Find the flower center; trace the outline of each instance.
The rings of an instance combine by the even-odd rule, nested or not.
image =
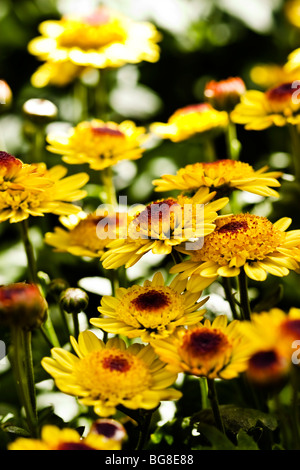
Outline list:
[[[299,93],[295,87],[293,86],[293,82],[289,83],[286,83],[279,86],[271,89],[266,92],[266,97],[273,112],[283,113],[286,115],[290,115],[294,111],[299,108],[298,99],[293,100],[293,96],[297,96]]]
[[[166,294],[161,292],[157,292],[156,290],[152,290],[140,295],[130,303],[138,310],[148,310],[153,311],[158,310],[167,306],[170,304],[170,300]]]
[[[115,348],[105,349],[92,351],[77,363],[74,373],[78,382],[84,389],[88,391],[93,398],[103,400],[107,399],[118,402],[121,400],[129,399],[147,389],[151,381],[151,375],[145,363],[135,355],[127,351],[122,351]]]
[[[193,261],[212,261],[217,263],[222,266],[227,265],[237,257],[239,258],[243,257],[245,261],[263,260],[268,254],[272,254],[283,242],[285,238],[285,234],[275,227],[267,218],[249,214],[236,215],[223,217],[216,220],[216,227],[215,231],[207,236],[203,247],[197,251],[196,250],[191,254]]]
[[[300,337],[300,319],[291,319],[283,322],[280,327],[280,331],[282,335],[293,338],[294,339],[299,339]]]
[[[253,367],[259,369],[267,369],[271,367],[275,364],[277,364],[278,358],[278,357],[275,351],[271,350],[269,351],[261,351],[256,353],[251,357],[249,361],[252,368]]]
[[[56,448],[56,450],[95,450],[95,449],[82,442],[62,442],[64,443],[60,443]]]
[[[70,233],[70,242],[73,247],[79,245],[84,247],[91,251],[95,252],[103,250],[107,244],[111,241],[109,237],[105,238],[104,235],[102,238],[98,237],[97,232],[97,224],[105,218],[101,216],[96,216],[91,214],[87,218],[80,221],[76,226]],[[108,233],[108,229],[111,230],[113,226],[107,224],[103,229],[103,231]],[[112,236],[112,234],[109,235]]]
[[[119,137],[123,137],[124,139],[124,135],[120,130],[111,128],[107,126],[104,126],[100,127],[92,127],[91,130],[94,135],[97,136],[101,137],[106,136]]]
[[[214,356],[219,354],[228,348],[229,343],[227,338],[222,332],[215,330],[211,330],[206,328],[202,328],[193,332],[185,338],[184,342],[183,347],[191,356],[200,358]]]

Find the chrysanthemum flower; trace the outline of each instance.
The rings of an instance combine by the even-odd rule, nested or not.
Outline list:
[[[176,198],[169,198],[151,203],[142,210],[138,210],[128,223],[128,237],[112,241],[107,247],[109,249],[104,253],[101,259],[104,268],[109,269],[114,269],[123,265],[127,268],[132,266],[143,256],[148,252],[152,251],[153,254],[166,255],[171,253],[174,247],[188,241],[193,238],[201,239],[214,230],[215,226],[214,221],[218,216],[217,211],[224,207],[228,202],[228,198],[221,198],[214,201],[210,202],[215,196],[215,192],[209,193],[209,188],[202,188],[191,198],[181,195]]]
[[[199,104],[190,105],[179,109],[172,114],[167,123],[155,122],[150,125],[150,131],[157,135],[163,139],[169,139],[174,142],[179,142],[212,130],[222,130],[228,125],[228,114],[224,111],[218,111],[212,107],[209,103],[201,103]]]
[[[45,164],[25,164],[20,160],[13,156],[5,152],[0,152],[0,222],[8,220],[12,223],[18,222],[28,218],[30,216],[43,216],[45,212],[60,215],[77,214],[81,209],[70,202],[79,200],[86,196],[86,192],[80,189],[87,183],[89,176],[85,173],[80,173],[64,178],[68,170],[60,165],[47,169]]]
[[[108,436],[104,433],[107,420],[99,420],[93,428],[86,437],[82,438],[78,432],[74,429],[66,428],[61,429],[54,425],[46,425],[42,427],[40,439],[24,438],[18,438],[8,446],[8,450],[16,451],[17,450],[48,450],[46,451],[55,450],[65,450],[120,450],[122,445],[122,440],[118,439],[115,439],[115,435]],[[125,435],[125,431],[120,423],[114,420],[109,420],[111,422],[110,426],[114,426],[118,430],[123,429],[122,435],[124,440]],[[101,433],[95,431],[97,428],[97,424],[99,424],[99,428],[103,429]],[[105,421],[104,423],[100,423],[100,421]]]
[[[245,93],[246,89],[244,81],[239,77],[230,77],[230,78],[218,81],[212,80],[205,85],[204,95],[208,102],[216,109],[220,111],[225,111],[229,112],[233,110],[235,106],[239,103],[241,96]]]
[[[297,82],[287,82],[263,92],[255,90],[249,90],[241,97],[241,101],[231,113],[231,118],[233,122],[245,125],[245,129],[250,130],[262,130],[274,126],[282,127],[288,124],[295,125],[300,124],[300,107],[299,92]]]
[[[247,213],[220,217],[216,220],[216,229],[204,239],[204,246],[198,250],[180,250],[191,256],[190,260],[177,264],[170,269],[170,273],[180,273],[179,280],[188,278],[187,289],[191,291],[203,289],[215,281],[219,276],[226,277],[238,276],[242,267],[248,277],[257,281],[264,281],[268,273],[281,277],[288,275],[290,270],[298,270],[300,258],[300,230],[285,232],[291,223],[291,219],[283,218],[272,224],[267,218]]]
[[[77,355],[59,348],[52,348],[52,358],[44,358],[41,363],[45,369],[54,379],[57,386],[62,392],[79,398],[80,403],[89,406],[93,406],[96,414],[105,417],[115,414],[118,404],[130,409],[136,409],[140,408],[150,410],[159,405],[161,401],[179,399],[182,393],[170,387],[177,378],[177,374],[167,371],[163,362],[159,361],[152,347],[136,343],[126,348],[125,342],[117,337],[109,339],[106,344],[90,331],[85,331],[79,335],[78,343],[72,336],[70,341]]]
[[[100,258],[104,252],[107,244],[111,242],[111,238],[118,238],[119,229],[121,222],[118,213],[105,216],[97,213],[97,211],[91,214],[81,213],[77,216],[65,217],[61,217],[60,220],[64,228],[60,227],[55,227],[53,232],[47,232],[45,235],[45,242],[54,248],[56,252],[65,252],[77,256],[97,257]],[[100,229],[99,224],[103,224],[103,231],[100,235]],[[114,231],[113,235],[110,231]],[[107,233],[107,237],[103,236]]]
[[[185,291],[185,281],[181,282],[173,280],[168,287],[164,281],[162,274],[158,271],[154,276],[152,281],[146,280],[142,286],[134,285],[127,289],[121,288],[117,290],[115,297],[111,296],[103,296],[101,300],[101,305],[98,309],[104,318],[92,318],[90,321],[93,325],[102,329],[107,332],[117,334],[121,334],[131,338],[139,337],[145,342],[151,342],[152,339],[169,336],[179,326],[196,324],[202,319],[205,311],[199,308],[205,303],[207,299],[197,302],[202,292],[191,294]]]
[[[164,175],[159,179],[154,180],[153,183],[157,192],[174,190],[187,191],[197,191],[200,187],[205,186],[209,187],[212,191],[216,190],[222,193],[226,194],[235,189],[247,191],[258,195],[278,197],[278,192],[271,188],[281,186],[277,179],[283,174],[280,172],[267,172],[268,167],[266,166],[256,171],[247,163],[226,159],[228,160],[218,160],[214,162],[199,162],[185,166],[177,171],[176,175]]]
[[[30,41],[28,45],[29,52],[44,61],[60,63],[70,62],[79,66],[91,66],[96,68],[119,67],[129,63],[138,63],[142,61],[155,62],[159,59],[160,51],[157,43],[162,38],[153,24],[146,22],[136,22],[102,5],[93,14],[86,16],[70,15],[57,20],[44,21],[39,25],[40,36]]]
[[[47,136],[47,140],[50,145],[46,148],[51,152],[62,155],[63,161],[69,164],[82,164],[87,163],[91,169],[98,170],[102,170],[108,167],[115,165],[118,161],[126,159],[131,160],[139,159],[145,150],[142,146],[146,139],[145,128],[136,126],[132,121],[124,121],[119,124],[112,122],[104,122],[95,118],[94,120],[81,122],[76,127],[72,128],[66,133],[54,133]]]
[[[292,353],[294,352],[293,347],[293,342],[300,339],[300,309],[292,307],[287,313],[278,308],[273,308],[268,311],[264,311],[259,313],[252,313],[251,322],[247,321],[242,323],[240,326],[241,333],[249,339],[253,352],[259,351],[265,349],[271,349],[276,348],[280,354],[291,360]]]
[[[210,379],[231,379],[236,377],[246,369],[249,354],[246,342],[241,335],[238,329],[239,322],[235,320],[228,324],[227,316],[221,314],[211,323],[207,318],[203,324],[200,323],[196,326],[178,329],[173,335],[165,339],[153,341],[153,346],[162,361],[166,363],[169,370],[177,373],[181,372],[201,377],[206,377]]]

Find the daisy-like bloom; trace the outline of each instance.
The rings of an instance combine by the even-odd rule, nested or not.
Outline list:
[[[216,221],[216,229],[204,239],[204,246],[198,250],[179,250],[190,255],[190,260],[177,264],[170,269],[170,273],[179,273],[179,280],[188,278],[187,289],[192,291],[206,288],[220,276],[225,277],[231,277],[238,276],[243,268],[248,277],[256,281],[264,281],[268,273],[281,277],[288,275],[290,270],[298,270],[300,258],[300,230],[285,231],[292,222],[290,218],[283,218],[272,224],[267,218],[247,213],[220,217]]]
[[[249,90],[241,97],[241,101],[231,113],[231,118],[233,122],[244,125],[246,130],[262,130],[274,126],[282,127],[289,124],[296,125],[300,123],[300,118],[299,81],[293,81],[291,82],[283,83],[278,86],[271,88],[264,92],[253,90]]]
[[[127,289],[121,288],[117,290],[115,297],[111,296],[103,296],[101,300],[101,307],[97,308],[104,318],[91,318],[90,323],[110,333],[125,335],[130,338],[140,337],[145,342],[151,342],[152,339],[169,336],[179,326],[196,324],[203,318],[205,310],[198,310],[206,301],[197,302],[202,292],[191,294],[185,291],[185,281],[181,282],[173,280],[168,287],[164,281],[162,274],[158,271],[154,276],[152,281],[146,280],[142,286],[134,285]]]
[[[218,216],[217,211],[224,207],[228,202],[228,198],[224,197],[211,202],[217,192],[210,193],[208,188],[202,188],[191,198],[180,194],[177,198],[169,198],[157,201],[151,203],[131,217],[128,224],[128,229],[127,236],[113,241],[107,246],[108,250],[103,255],[101,259],[104,269],[115,269],[123,265],[127,268],[132,266],[143,256],[151,250],[153,254],[166,255],[171,253],[174,247],[195,238],[202,240],[205,236],[213,231],[215,227],[214,221]]]
[[[269,167],[265,166],[259,170],[255,171],[252,166],[244,162],[228,159],[226,160],[218,160],[214,162],[199,162],[185,166],[177,171],[176,175],[164,175],[159,179],[154,180],[153,183],[156,186],[155,191],[159,192],[172,190],[189,191],[197,191],[200,187],[205,186],[209,187],[212,191],[216,190],[222,194],[229,194],[235,189],[247,191],[258,195],[278,197],[279,193],[271,188],[281,186],[277,179],[283,174],[280,172],[267,172]]]
[[[77,216],[65,217],[61,217],[60,220],[64,228],[60,227],[55,227],[53,232],[49,232],[45,234],[45,242],[54,248],[56,252],[65,252],[80,257],[85,256],[95,258],[100,258],[104,252],[107,245],[111,242],[111,238],[117,238],[119,234],[119,229],[122,222],[118,213],[107,215],[101,215],[96,212],[89,214],[82,212]],[[102,226],[103,232],[99,233]]]
[[[247,343],[239,332],[238,327],[239,321],[235,320],[228,324],[227,316],[223,315],[219,315],[212,323],[207,318],[202,325],[201,322],[196,326],[178,329],[173,335],[165,339],[153,341],[153,346],[162,361],[166,362],[168,370],[179,373],[182,372],[188,374],[211,379],[221,378],[222,379],[232,379],[236,377],[246,369],[249,355]]]
[[[47,136],[47,141],[50,145],[46,148],[51,152],[62,155],[63,161],[69,164],[82,164],[87,163],[91,169],[97,170],[101,170],[114,165],[121,160],[135,160],[141,158],[144,151],[143,145],[146,139],[145,128],[136,126],[132,121],[124,121],[119,124],[112,122],[105,122],[95,119],[94,120],[81,122],[76,127],[72,128],[66,133],[54,133]]]
[[[63,17],[59,20],[50,20],[42,22],[39,26],[40,36],[31,40],[28,45],[29,52],[43,61],[52,62],[57,64],[70,62],[78,66],[90,66],[97,68],[119,67],[129,63],[138,63],[142,61],[155,62],[159,59],[160,51],[158,43],[162,37],[153,24],[146,22],[136,22],[106,7],[102,6],[89,16],[70,15]]]
[[[166,370],[165,364],[158,359],[152,347],[136,343],[126,348],[125,342],[117,337],[109,339],[106,344],[90,331],[84,331],[79,335],[78,342],[71,336],[71,342],[76,355],[59,348],[52,348],[52,358],[43,358],[42,364],[46,371],[53,377],[58,388],[64,393],[77,397],[82,405],[93,406],[96,414],[103,417],[107,417],[114,414],[118,405],[131,409],[136,409],[140,408],[149,410],[158,406],[161,401],[179,399],[182,393],[170,387],[177,378],[177,374]]]
[[[225,80],[217,81],[213,80],[207,83],[204,90],[204,95],[209,103],[216,109],[220,111],[225,111],[229,112],[233,110],[236,105],[240,102],[240,97],[245,93],[246,89],[244,81],[239,77],[231,77]]]
[[[247,321],[242,323],[240,326],[241,331],[243,335],[247,336],[251,344],[251,347],[254,352],[266,349],[276,349],[279,353],[287,358],[291,362],[292,353],[294,352],[293,345],[294,341],[300,340],[300,309],[292,307],[287,313],[278,308],[274,308],[268,311],[264,311],[259,313],[252,313],[251,322]]]
[[[114,420],[100,419],[93,424],[91,429],[87,436],[83,438],[80,435],[75,429],[67,428],[61,429],[53,425],[46,425],[41,429],[41,439],[23,438],[18,438],[8,446],[8,450],[56,450],[74,450],[121,450],[122,442],[126,435],[125,430],[121,424]]]
[[[8,220],[12,223],[16,223],[28,218],[30,216],[42,216],[46,213],[51,213],[59,215],[66,215],[80,213],[80,208],[71,202],[78,201],[86,196],[86,191],[80,189],[87,183],[89,176],[85,173],[80,173],[64,178],[68,170],[62,166],[58,165],[47,170],[45,163],[33,164],[25,164],[19,159],[5,152],[0,152],[0,222]]]
[[[214,130],[221,130],[225,129],[228,123],[228,112],[215,110],[209,103],[201,103],[187,106],[176,111],[170,116],[167,123],[155,122],[150,125],[150,131],[163,139],[168,139],[174,142],[183,141],[195,136]]]

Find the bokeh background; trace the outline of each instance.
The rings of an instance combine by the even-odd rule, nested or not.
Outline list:
[[[92,0],[0,0],[0,78],[8,83],[13,93],[12,105],[0,115],[1,148],[29,163],[32,142],[26,117],[22,110],[24,103],[30,98],[41,98],[51,100],[59,109],[56,125],[77,123],[80,113],[80,105],[74,97],[73,86],[36,88],[31,85],[31,76],[40,64],[27,50],[27,43],[38,35],[38,26],[43,20],[60,18],[62,14],[77,10],[87,12],[100,3],[107,4],[134,19],[152,21],[162,34],[160,59],[156,64],[144,62],[138,65],[127,65],[110,73],[110,92],[107,97],[110,108],[110,119],[117,121],[131,119],[140,125],[148,126],[153,121],[166,121],[177,108],[204,101],[204,86],[210,79],[219,80],[238,75],[245,81],[247,88],[264,89],[253,80],[252,69],[259,64],[284,64],[289,53],[300,46],[300,29],[289,20],[286,14],[286,2],[281,0],[110,0],[99,2]],[[263,131],[246,131],[238,125],[238,137],[242,144],[241,160],[249,163],[257,169],[266,164],[273,169],[284,171],[279,201],[238,193],[244,209],[275,220],[283,216],[293,217],[293,228],[300,228],[299,189],[293,185],[290,141],[285,129],[273,128]],[[201,145],[187,141],[176,144],[168,141],[153,140],[143,158],[135,162],[123,162],[115,168],[115,181],[118,192],[128,197],[128,204],[145,203],[158,197],[153,191],[152,180],[166,173],[173,173],[180,167],[203,159]],[[30,221],[30,235],[35,247],[39,270],[51,279],[65,277],[71,286],[81,286],[90,294],[87,316],[94,316],[101,295],[108,293],[111,285],[99,269],[99,262],[56,253],[43,243],[43,234],[58,224],[57,217],[49,215],[41,220]],[[286,309],[292,306],[299,306],[299,275],[292,273],[286,278],[269,277],[264,283],[249,283],[253,308],[258,305],[268,308],[274,304]],[[1,223],[0,228],[0,285],[26,279],[26,259],[18,230],[13,224]],[[166,266],[163,259],[147,257],[139,265],[128,270],[128,282],[138,282],[147,276],[151,276],[158,267],[164,270]],[[208,305],[211,313],[228,311],[221,287],[215,286]],[[92,174],[88,187],[89,195],[84,202],[86,208],[97,208],[97,175]],[[10,389],[2,375],[0,387],[1,402],[15,402]],[[220,135],[215,140],[218,158],[226,158],[224,135]],[[51,154],[44,148],[42,158],[49,167],[60,162],[60,158]],[[70,173],[85,169],[74,166],[68,169]],[[92,89],[93,83],[87,83]]]

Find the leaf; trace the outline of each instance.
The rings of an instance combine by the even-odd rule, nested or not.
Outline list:
[[[237,446],[238,450],[259,450],[259,448],[257,444],[254,440],[253,437],[249,436],[244,430],[241,430],[237,435]]]
[[[226,435],[213,426],[208,424],[200,423],[197,429],[199,433],[204,435],[204,436],[208,441],[211,445],[200,444],[192,447],[192,450],[235,450],[236,448]]]

